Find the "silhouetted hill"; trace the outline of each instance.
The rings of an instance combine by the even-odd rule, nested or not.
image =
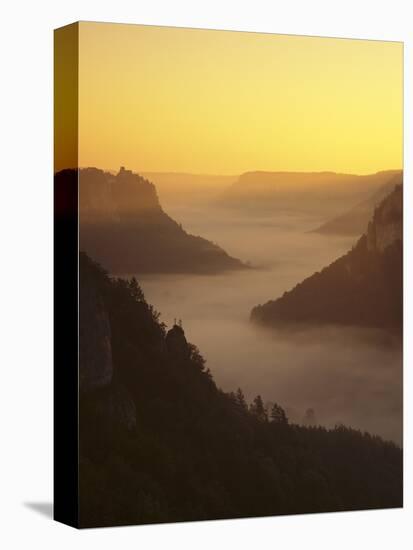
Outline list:
[[[402,185],[395,187],[392,193],[382,201],[375,211],[366,233],[359,240],[352,250],[321,271],[314,274],[276,300],[253,308],[251,315],[252,320],[267,325],[278,325],[286,323],[326,323],[356,325],[401,330],[403,305],[402,278]]]
[[[291,210],[315,213],[332,217],[366,199],[401,171],[390,170],[368,175],[341,174],[332,172],[249,172],[241,175],[235,183],[221,196],[220,203],[229,208],[234,208],[252,212],[256,214],[268,215],[279,210]]]
[[[340,426],[331,430],[290,425],[281,407],[274,403],[269,416],[259,395],[248,408],[241,390],[227,394],[217,387],[198,349],[187,341],[183,328],[177,324],[168,331],[159,321],[159,316],[146,301],[137,281],[109,278],[102,269],[85,255],[80,254],[79,274],[81,288],[79,310],[82,329],[80,333],[80,502],[79,517],[81,527],[197,520],[390,507],[400,507],[402,503],[402,453],[399,448],[376,437]]]
[[[391,193],[395,185],[402,184],[403,176],[402,172],[392,176],[389,181],[383,185],[368,198],[346,212],[322,224],[315,232],[321,233],[327,235],[333,234],[342,235],[354,235],[358,236],[362,234],[367,230],[367,226],[374,212],[375,207],[389,194]]]
[[[80,249],[87,252],[113,273],[171,272],[212,273],[228,270],[247,268],[241,261],[230,256],[219,246],[201,237],[188,234],[184,229],[164,212],[159,202],[155,187],[151,182],[128,170],[122,169],[116,175],[94,168],[88,168],[79,170]],[[55,174],[57,179],[65,177],[65,171]]]

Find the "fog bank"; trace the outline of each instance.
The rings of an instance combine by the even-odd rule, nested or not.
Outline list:
[[[229,253],[252,264],[256,269],[213,276],[171,275],[138,276],[146,297],[161,313],[162,320],[170,326],[175,318],[181,319],[188,339],[198,346],[219,386],[228,391],[241,387],[249,400],[259,393],[265,401],[276,401],[284,407],[292,421],[302,422],[307,408],[314,408],[317,423],[331,426],[340,422],[400,442],[402,405],[401,346],[377,331],[356,328],[328,327],[309,328],[298,331],[271,331],[256,327],[248,321],[251,307],[277,297],[309,275],[327,265],[350,248],[355,239],[327,237],[308,232],[321,221],[313,216],[284,211],[270,218],[251,219],[220,210],[174,209],[169,213],[189,231],[217,242]]]

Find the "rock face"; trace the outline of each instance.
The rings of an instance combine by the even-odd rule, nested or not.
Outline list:
[[[99,287],[94,272],[95,268],[87,257],[81,253],[79,264],[79,382],[81,409],[85,410],[84,403],[88,403],[88,413],[94,420],[96,427],[111,424],[113,430],[123,429],[132,430],[136,425],[136,407],[131,397],[125,387],[115,379],[112,352],[112,338],[109,314],[103,297],[104,289]]]
[[[321,271],[314,274],[279,298],[254,308],[251,313],[251,321],[270,326],[279,326],[285,324],[345,324],[388,329],[392,331],[401,331],[403,319],[402,226],[402,186],[397,186],[389,196],[379,204],[368,227],[367,234],[362,236],[352,250]]]
[[[80,391],[84,392],[104,387],[111,383],[113,372],[111,341],[111,333],[108,315],[103,303],[102,297],[87,272],[82,270],[79,283],[79,377]]]
[[[402,188],[399,184],[387,199],[383,201],[375,211],[373,218],[368,225],[367,232],[367,247],[369,251],[385,252],[383,251],[397,241],[402,241],[403,236],[402,213],[403,206],[402,199]]]
[[[80,227],[79,232],[80,248],[91,256],[110,272],[118,274],[145,273],[216,273],[228,270],[248,268],[241,261],[229,255],[217,245],[201,237],[188,234],[183,228],[165,213],[159,202],[155,186],[151,182],[137,174],[123,168],[116,175],[93,168],[79,170],[79,197]]]
[[[175,324],[168,332],[166,336],[166,346],[169,353],[176,358],[181,359],[189,359],[189,352],[188,343],[186,339],[184,331],[181,326]]]
[[[390,194],[396,185],[402,185],[403,173],[401,172],[390,177],[389,181],[384,184],[368,198],[346,212],[334,218],[327,221],[314,231],[326,235],[351,235],[360,236],[366,232],[368,224],[372,218],[376,207]]]
[[[86,168],[79,171],[79,204],[81,223],[127,222],[130,217],[142,215],[149,212],[161,209],[155,186],[148,180],[122,167],[117,175],[94,168]]]

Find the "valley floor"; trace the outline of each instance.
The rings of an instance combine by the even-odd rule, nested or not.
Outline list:
[[[191,232],[220,243],[230,254],[252,263],[258,269],[212,276],[172,275],[138,276],[147,299],[161,314],[161,319],[170,327],[175,319],[181,317],[188,339],[199,347],[218,384],[229,391],[240,385],[249,399],[260,393],[265,401],[277,401],[285,408],[292,421],[304,422],[307,409],[314,409],[316,422],[328,426],[341,423],[377,434],[400,443],[402,430],[402,352],[400,342],[394,342],[381,332],[366,329],[327,327],[310,329],[293,333],[268,331],[254,326],[248,321],[251,307],[278,296],[312,273],[319,270],[350,249],[356,239],[349,237],[328,237],[309,232],[323,220],[299,213],[283,212],[269,219],[245,217],[225,210],[180,208],[168,204],[168,211]]]

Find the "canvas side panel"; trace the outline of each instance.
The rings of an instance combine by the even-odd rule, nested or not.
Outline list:
[[[78,42],[78,23],[54,30],[54,519],[75,527],[78,525]]]

